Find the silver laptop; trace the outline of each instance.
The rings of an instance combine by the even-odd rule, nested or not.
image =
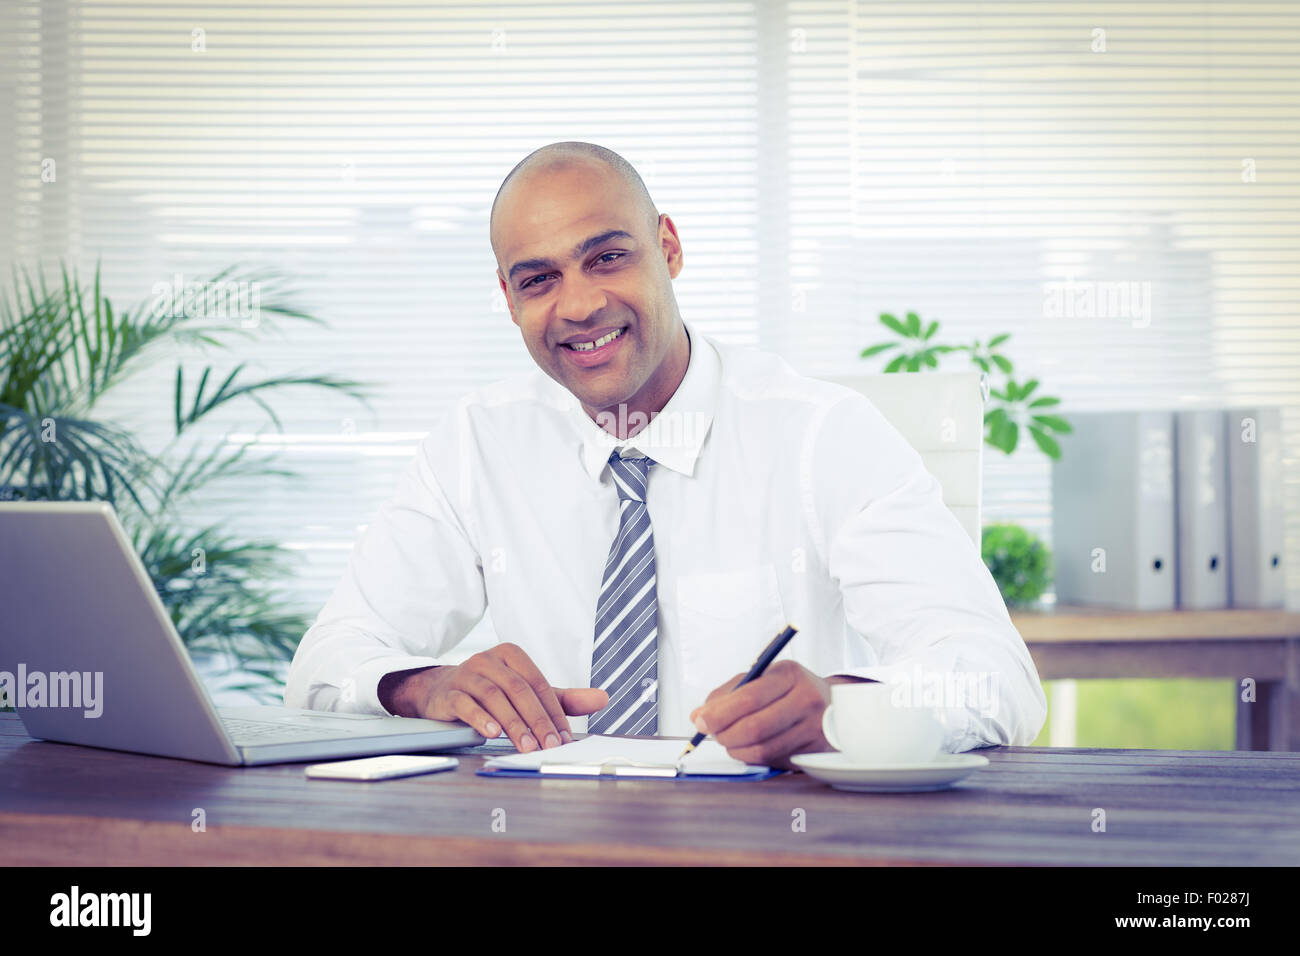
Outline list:
[[[465,723],[376,715],[307,711],[272,706],[214,707],[176,631],[111,506],[101,502],[0,502],[0,688],[31,736],[47,740],[228,765],[248,765],[439,750],[483,744],[484,738]]]

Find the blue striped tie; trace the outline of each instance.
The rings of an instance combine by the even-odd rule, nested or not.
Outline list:
[[[645,499],[648,469],[655,463],[648,457],[622,459],[615,450],[608,459],[620,500],[620,525],[606,564],[597,607],[591,681],[591,686],[607,690],[609,705],[588,719],[589,734],[653,735],[657,733],[657,613],[656,572],[653,536]]]

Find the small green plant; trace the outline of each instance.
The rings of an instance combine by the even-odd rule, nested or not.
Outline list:
[[[1017,524],[988,524],[982,529],[981,554],[1006,604],[1011,607],[1022,607],[1036,602],[1051,583],[1052,565],[1050,550],[1039,538]]]
[[[984,343],[978,340],[962,345],[944,345],[932,341],[939,328],[939,321],[923,322],[917,313],[908,312],[904,321],[888,313],[879,314],[879,322],[901,339],[874,344],[862,350],[860,357],[868,358],[898,349],[884,367],[884,372],[916,372],[939,368],[940,356],[964,351],[972,364],[994,379],[1003,378],[1000,387],[994,387],[991,380],[985,419],[985,442],[1009,455],[1016,450],[1022,426],[1042,451],[1054,460],[1062,455],[1056,435],[1071,433],[1072,429],[1066,420],[1047,411],[1060,403],[1061,399],[1037,393],[1039,382],[1035,378],[1018,384],[1012,376],[1013,363],[999,348],[1011,338],[1009,333],[997,334]]]

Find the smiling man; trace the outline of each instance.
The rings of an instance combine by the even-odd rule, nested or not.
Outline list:
[[[638,174],[621,156],[593,144],[564,141],[533,151],[505,177],[492,208],[490,238],[510,315],[539,371],[522,379],[489,385],[463,397],[424,441],[391,499],[361,536],[339,586],[297,649],[285,695],[287,706],[463,720],[490,738],[504,731],[522,752],[557,746],[576,730],[607,734],[685,736],[703,729],[743,762],[788,767],[791,754],[830,750],[820,724],[833,682],[933,679],[982,684],[979,701],[944,701],[945,750],[1032,742],[1047,709],[1036,670],[973,543],[948,509],[919,456],[866,398],[848,389],[799,376],[778,356],[719,343],[682,319],[671,285],[685,263],[676,224],[657,211]],[[761,679],[735,687],[758,653],[789,622],[800,631]],[[500,643],[455,665],[446,659],[488,610]]]

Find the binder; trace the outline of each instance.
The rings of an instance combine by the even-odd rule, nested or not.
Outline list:
[[[1252,406],[1231,409],[1228,416],[1227,455],[1230,504],[1229,519],[1229,585],[1231,606],[1245,608],[1280,608],[1284,605],[1283,514],[1281,456],[1282,450],[1281,410],[1277,407]]]
[[[1052,518],[1056,573],[1055,591],[1058,603],[1135,610],[1170,610],[1176,605],[1176,552],[1173,478],[1174,418],[1173,411],[1071,413],[1073,432],[1060,437],[1061,457],[1052,464]]]
[[[1175,456],[1175,476],[1177,563],[1177,607],[1184,609],[1220,609],[1228,606],[1228,517],[1226,449],[1227,415],[1224,410],[1180,410],[1176,415]]]

